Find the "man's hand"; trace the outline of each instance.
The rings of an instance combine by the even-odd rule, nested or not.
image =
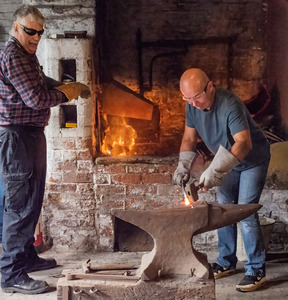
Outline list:
[[[65,95],[69,100],[70,101],[74,99],[77,100],[79,96],[82,98],[88,98],[90,95],[90,91],[88,86],[84,84],[77,82],[73,82],[75,83],[71,83],[63,84],[59,86],[58,86],[54,88],[65,94]]]
[[[181,187],[182,185],[187,183],[189,181],[190,175],[190,170],[194,159],[197,154],[193,151],[183,151],[185,152],[180,152],[179,156],[179,160],[177,168],[174,173],[173,178],[173,183]]]
[[[199,182],[203,185],[203,187],[202,189],[207,191],[208,189],[213,187],[215,186],[219,186],[221,185],[224,178],[227,174],[226,172],[224,173],[219,172],[208,167],[205,171],[201,174]]]
[[[220,146],[216,154],[208,168],[204,171],[200,177],[199,184],[200,185],[202,185],[204,190],[207,190],[207,188],[211,188],[215,186],[219,186],[221,185],[224,178],[233,168],[239,164],[239,162],[230,152],[220,145]]]

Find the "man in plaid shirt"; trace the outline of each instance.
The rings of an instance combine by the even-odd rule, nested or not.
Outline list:
[[[1,287],[4,292],[18,292],[26,294],[36,294],[46,292],[49,286],[45,281],[35,280],[29,277],[26,273],[55,267],[58,263],[53,259],[43,259],[38,256],[33,246],[35,229],[40,213],[44,194],[46,171],[46,141],[43,128],[48,124],[50,113],[50,107],[75,99],[84,94],[88,96],[87,86],[79,83],[74,83],[63,85],[45,76],[39,64],[35,53],[43,32],[44,18],[40,11],[33,6],[23,5],[15,12],[11,38],[4,48],[0,53],[0,166],[1,182],[4,194],[3,236],[2,241],[3,253],[0,260],[1,274]]]

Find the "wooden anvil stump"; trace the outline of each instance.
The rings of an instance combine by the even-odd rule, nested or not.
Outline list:
[[[223,205],[206,203],[204,204],[181,208],[146,210],[126,210],[112,209],[112,215],[137,226],[151,235],[154,240],[154,248],[147,254],[143,255],[140,268],[138,270],[138,275],[145,281],[157,279],[162,276],[173,275],[187,275],[194,276],[205,279],[213,278],[212,270],[205,255],[197,251],[193,248],[192,241],[194,235],[226,226],[237,222],[257,212],[263,205],[257,204],[251,204],[241,205],[229,204]]]

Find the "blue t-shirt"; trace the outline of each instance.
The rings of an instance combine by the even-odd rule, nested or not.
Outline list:
[[[250,115],[249,111],[240,99],[230,91],[225,89],[216,87],[214,103],[209,111],[200,110],[191,105],[186,104],[186,124],[188,127],[195,128],[205,144],[212,153],[216,153],[221,145],[229,151],[235,142],[234,143],[233,135],[249,128],[252,142],[252,149],[246,157],[235,169],[240,170],[248,169],[257,165],[258,165],[270,157],[270,146],[268,141],[263,132]]]

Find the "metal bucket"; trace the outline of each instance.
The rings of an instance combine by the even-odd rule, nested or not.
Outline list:
[[[259,219],[265,247],[266,251],[267,251],[271,237],[271,235],[275,221],[274,219],[262,216]],[[246,254],[243,240],[242,235],[241,227],[239,223],[237,223],[237,251],[236,255],[237,255],[239,261],[247,261],[247,256]]]

